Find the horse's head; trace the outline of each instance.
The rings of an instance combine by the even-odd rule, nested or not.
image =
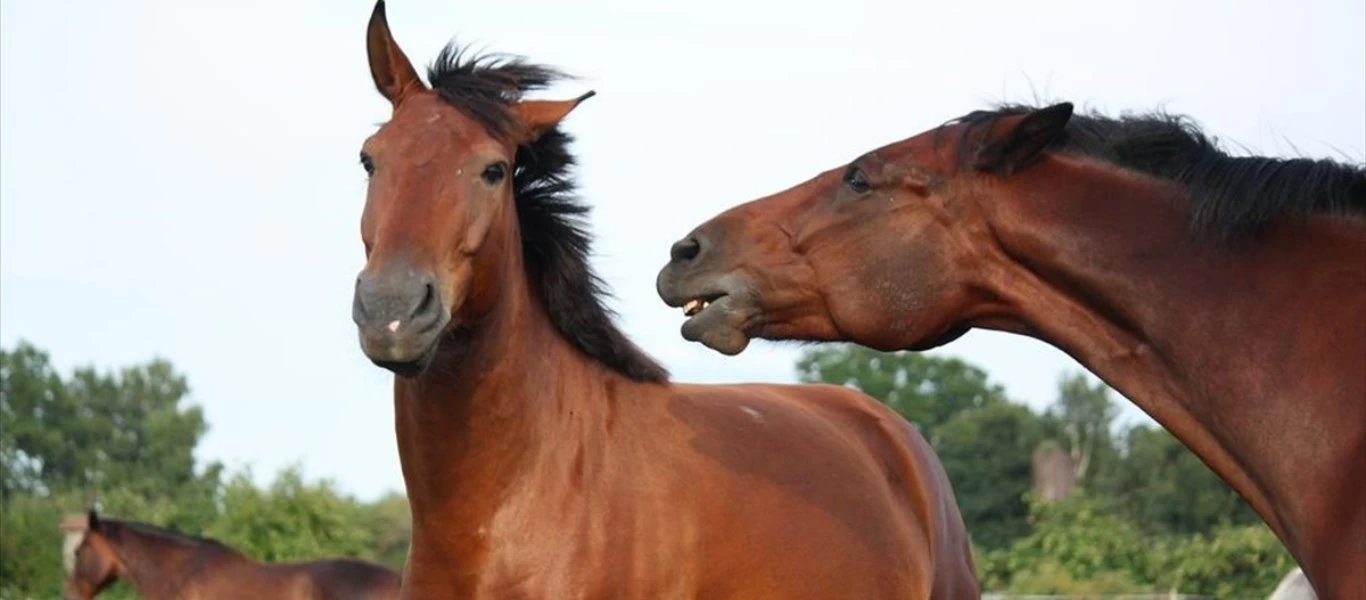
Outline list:
[[[74,568],[63,589],[63,600],[89,600],[113,583],[121,576],[124,567],[110,541],[105,537],[100,519],[95,511],[91,509],[88,513],[86,532],[75,551]]]
[[[537,177],[518,159],[541,148],[535,142],[554,131],[555,125],[589,95],[566,101],[522,101],[521,92],[547,85],[559,76],[553,71],[517,61],[462,61],[456,52],[443,53],[430,73],[434,89],[426,86],[390,34],[382,0],[374,8],[367,32],[368,61],[376,88],[393,106],[392,118],[364,143],[360,157],[370,180],[360,228],[368,261],[356,281],[353,311],[364,353],[375,363],[405,377],[422,373],[447,334],[476,322],[489,311],[509,273],[522,277],[513,186],[524,176]]]
[[[688,318],[681,331],[684,337],[727,354],[739,354],[752,338],[822,341],[847,340],[884,350],[928,348],[949,341],[966,331],[966,323],[986,323],[993,317],[991,299],[983,297],[976,278],[990,275],[983,256],[992,247],[991,232],[979,208],[1001,189],[1003,175],[1025,167],[1062,133],[1073,111],[1068,103],[1001,119],[986,128],[960,123],[929,131],[870,152],[788,190],[732,208],[701,225],[671,247],[671,261],[658,273],[657,292],[668,305],[683,308]]]

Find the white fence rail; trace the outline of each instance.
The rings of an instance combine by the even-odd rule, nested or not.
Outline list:
[[[982,595],[982,600],[1212,600],[1213,596],[1183,594],[1179,593],[1145,594],[1103,594],[1081,595],[1052,595],[1012,594],[989,592]]]

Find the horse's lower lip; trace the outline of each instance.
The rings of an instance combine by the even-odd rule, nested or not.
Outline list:
[[[738,354],[747,345],[749,336],[746,328],[755,312],[742,301],[731,295],[723,295],[718,297],[685,321],[680,332],[686,340],[700,343],[714,350],[730,355]]]
[[[433,343],[419,358],[407,361],[401,361],[371,360],[375,365],[390,371],[398,376],[406,378],[416,378],[423,374],[433,361],[436,351],[437,343]]]

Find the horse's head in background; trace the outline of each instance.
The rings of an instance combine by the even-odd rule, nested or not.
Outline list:
[[[80,543],[75,550],[74,568],[64,587],[63,596],[64,600],[89,600],[114,583],[124,571],[124,567],[102,530],[102,524],[96,511],[92,509],[88,513],[86,531]]]

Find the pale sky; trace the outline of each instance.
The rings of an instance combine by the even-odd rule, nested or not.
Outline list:
[[[365,499],[402,486],[393,431],[390,376],[362,356],[350,316],[352,282],[364,258],[357,228],[366,180],[356,158],[361,141],[388,116],[389,106],[372,88],[363,46],[371,0],[96,1],[6,0],[0,6],[0,341],[7,349],[24,338],[50,351],[62,371],[80,363],[112,368],[164,356],[186,374],[211,426],[199,457],[254,468],[260,478],[298,461],[309,477],[329,477]],[[1066,100],[1108,112],[1159,108],[1192,115],[1212,133],[1257,153],[1366,160],[1366,3],[1356,0],[1280,2],[1236,0],[861,2],[728,1],[390,0],[388,17],[396,38],[422,70],[451,37],[562,67],[584,78],[555,90],[562,97],[597,90],[564,124],[576,136],[583,195],[595,206],[596,266],[614,290],[623,330],[669,366],[680,382],[792,381],[797,347],[760,342],[733,359],[681,340],[681,314],[658,301],[652,284],[673,240],[723,208],[788,187],[872,148],[907,137],[992,101]],[[1040,408],[1052,400],[1058,376],[1077,364],[1039,341],[977,331],[934,353],[958,355],[986,369],[1014,397]]]

